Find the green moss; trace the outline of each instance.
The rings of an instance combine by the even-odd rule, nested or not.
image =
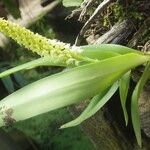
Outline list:
[[[59,127],[66,122],[67,122],[73,118],[69,115],[69,112],[65,109],[61,109],[59,110],[58,110],[35,117],[21,122],[17,123],[11,128],[7,128],[6,131],[9,132],[15,128],[16,128],[24,133],[28,136],[32,138],[34,142],[36,142],[40,149],[38,150],[46,150],[50,149],[57,150],[66,150],[64,149],[73,150],[84,150],[84,149],[88,150],[92,150],[94,149],[93,146],[89,140],[83,133],[80,129],[79,127],[70,128],[61,130]]]

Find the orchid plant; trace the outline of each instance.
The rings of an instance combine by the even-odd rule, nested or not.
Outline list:
[[[61,129],[78,125],[96,113],[101,108],[104,106],[117,90],[119,87],[121,104],[126,124],[128,124],[128,115],[126,107],[126,101],[130,82],[131,70],[140,65],[144,65],[145,69],[133,92],[131,99],[131,112],[132,122],[136,138],[139,145],[142,146],[141,137],[140,121],[138,107],[138,99],[143,88],[150,75],[150,55],[127,47],[111,44],[89,45],[77,47],[55,40],[48,39],[36,33],[36,34],[27,29],[9,21],[0,18],[0,32],[16,41],[20,45],[25,47],[33,52],[38,54],[40,58],[5,71],[0,74],[0,78],[4,77],[19,71],[30,69],[41,66],[62,66],[68,68],[61,72],[41,79],[22,88],[1,100],[0,103],[0,126],[9,125],[17,121],[24,120],[49,111],[74,104],[89,99],[91,99],[86,109],[81,114],[81,115],[74,120],[61,126]]]

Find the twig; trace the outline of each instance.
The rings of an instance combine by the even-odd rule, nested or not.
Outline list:
[[[96,0],[88,0],[88,2],[87,3],[85,3],[85,6],[83,8],[81,12],[78,21],[82,22],[83,21],[83,19],[87,12],[88,8],[93,4],[94,1],[96,1]],[[86,0],[87,1],[87,0]]]
[[[97,8],[89,19],[85,24],[80,31],[80,32],[77,37],[75,43],[76,46],[80,45],[80,44],[82,40],[82,38],[85,32],[93,22],[96,17],[110,4],[113,0],[104,0]]]
[[[87,4],[89,0],[84,0],[79,8],[78,8],[74,10],[73,10],[71,14],[64,19],[69,19],[75,16],[75,15],[79,15]]]

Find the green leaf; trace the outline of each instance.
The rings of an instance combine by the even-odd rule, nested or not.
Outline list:
[[[1,73],[0,74],[0,78],[4,77],[19,71],[27,69],[31,69],[41,66],[51,66],[49,65],[54,66],[65,66],[65,64],[63,64],[60,58],[56,59],[57,58],[53,58],[49,56],[45,57],[44,57],[31,61],[32,62],[28,62],[22,65],[20,65],[11,69],[5,71]]]
[[[121,102],[121,104],[124,116],[126,125],[127,127],[128,121],[128,115],[126,107],[126,103],[129,87],[130,83],[130,79],[131,71],[130,71],[126,73],[120,80],[119,90]]]
[[[142,145],[141,136],[140,118],[139,115],[138,102],[139,96],[140,98],[140,94],[142,91],[144,86],[150,75],[150,62],[147,63],[149,64],[147,64],[142,76],[136,86],[133,92],[131,102],[131,114],[133,127],[137,141],[140,147]]]
[[[93,97],[90,102],[86,108],[80,115],[81,116],[79,116],[75,119],[71,121],[70,122],[65,124],[60,127],[61,129],[64,128],[65,128],[78,125],[86,119],[83,118],[85,118],[88,113],[88,112],[92,110],[94,106],[96,106],[100,99],[100,96],[102,98],[106,92],[107,91],[102,91],[100,94]]]
[[[121,55],[115,52],[102,50],[101,52],[100,50],[88,49],[86,50],[85,48],[84,51],[81,52],[81,55],[84,56],[94,59],[101,60],[106,59],[112,57],[114,57],[119,55]]]
[[[19,85],[21,87],[25,86],[26,84],[27,86],[27,82],[20,73],[16,73],[12,76],[14,76],[15,80]]]
[[[59,73],[45,78],[28,85],[8,96],[0,101],[0,108],[0,127],[11,122],[22,120],[56,109],[76,103],[94,96],[101,92],[104,92],[108,88],[124,74],[132,68],[146,62],[150,59],[149,56],[131,53],[132,54],[127,54],[106,59],[102,61],[89,64],[77,67],[64,72]],[[9,116],[7,116],[6,112],[11,109],[13,113],[9,118],[11,119],[5,119]]]
[[[84,0],[63,0],[63,4],[65,7],[69,7],[80,6],[83,1]]]
[[[21,17],[20,11],[19,8],[18,1],[16,0],[3,0],[3,2],[5,5],[9,13],[13,15],[14,19],[15,17],[16,19]]]
[[[79,50],[78,50],[81,55],[84,56],[91,58],[97,59],[100,60],[105,59],[119,55],[121,55],[129,53],[133,53],[142,54],[142,52],[138,51],[135,50],[124,46],[113,44],[97,44],[95,45],[88,45],[79,47]]]
[[[81,115],[72,121],[67,123],[60,127],[61,128],[66,128],[78,125],[80,124],[87,119],[93,115],[104,106],[113,95],[116,91],[118,88],[118,82],[116,82],[110,89],[105,91],[106,92],[101,93],[98,95],[94,97],[93,98],[86,109],[83,111]]]
[[[114,44],[94,44],[96,45],[91,45],[81,46],[79,47],[81,50],[82,53],[82,50],[89,51],[93,50],[94,51],[101,51],[114,52],[119,54],[123,54],[132,53],[142,54],[142,52],[140,51],[135,50],[131,48],[125,46]]]
[[[10,76],[9,76],[7,77],[6,77],[0,80],[3,82],[3,83],[8,92],[11,93],[15,91],[15,90],[12,80]],[[0,69],[0,72],[6,70],[4,68],[2,69]]]

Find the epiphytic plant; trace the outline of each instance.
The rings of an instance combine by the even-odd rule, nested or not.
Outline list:
[[[97,112],[112,96],[119,87],[121,103],[125,119],[126,125],[128,124],[128,116],[126,108],[126,101],[128,92],[130,77],[130,70],[141,64],[146,65],[144,73],[136,86],[131,99],[131,114],[133,126],[138,144],[141,146],[141,135],[140,122],[138,110],[138,99],[143,87],[150,75],[150,55],[146,53],[140,52],[127,47],[111,44],[92,45],[77,47],[72,47],[68,44],[63,43],[55,40],[51,40],[30,31],[20,26],[0,18],[0,32],[13,39],[19,44],[24,46],[40,55],[41,58],[35,60],[3,72],[0,74],[0,78],[4,77],[21,70],[34,68],[40,66],[61,66],[68,67],[69,69],[45,78],[28,85],[8,96],[0,101],[0,126],[8,125],[17,121],[23,120],[52,110],[73,104],[84,100],[93,97],[88,106],[78,118],[60,127],[62,128],[71,127],[81,123]]]

